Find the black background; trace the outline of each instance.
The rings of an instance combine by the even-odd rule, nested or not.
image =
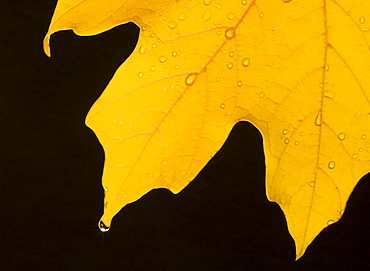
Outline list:
[[[93,132],[84,125],[84,119],[90,107],[103,90],[118,67],[129,55],[136,43],[139,30],[134,24],[128,24],[94,37],[78,37],[70,31],[53,34],[51,41],[52,58],[45,57],[42,48],[42,42],[57,1],[46,0],[34,1],[1,1],[1,42],[0,113],[1,165],[0,169],[1,187],[0,192],[1,214],[0,266],[2,270],[365,270],[370,268],[370,196],[370,179],[368,175],[359,182],[352,195],[342,219],[322,232],[309,247],[304,257],[295,263],[294,243],[287,230],[285,219],[277,204],[268,202],[265,195],[262,139],[258,131],[249,123],[240,123],[236,125],[225,145],[190,185],[177,195],[163,189],[152,191],[137,202],[126,207],[114,218],[111,231],[103,235],[97,228],[97,222],[102,214],[103,196],[101,181],[104,153]]]

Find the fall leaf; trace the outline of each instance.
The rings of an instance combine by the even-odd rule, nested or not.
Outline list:
[[[167,188],[174,193],[180,192],[200,171],[222,146],[235,123],[242,120],[253,123],[263,136],[266,165],[266,186],[268,199],[278,203],[286,215],[289,231],[296,242],[296,257],[301,257],[308,246],[322,229],[339,220],[342,215],[351,192],[358,181],[370,168],[370,101],[370,56],[369,52],[370,2],[361,0],[322,0],[300,1],[280,0],[274,1],[244,0],[154,0],[150,1],[116,0],[105,1],[89,0],[59,0],[48,32],[44,41],[45,52],[50,56],[49,36],[56,31],[71,29],[78,35],[94,35],[128,22],[135,22],[141,29],[138,43],[133,53],[116,73],[104,92],[91,109],[86,120],[87,125],[93,129],[104,148],[106,157],[103,178],[105,197],[104,214],[99,225],[108,228],[114,215],[123,207],[155,188]]]

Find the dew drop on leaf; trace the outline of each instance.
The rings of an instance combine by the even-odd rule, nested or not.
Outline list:
[[[334,222],[334,220],[330,220],[326,223],[329,225],[332,225]]]
[[[366,23],[365,22],[365,17],[361,16],[359,19],[359,22],[362,24]]]
[[[325,71],[328,71],[329,69],[329,65],[327,63],[325,66]]]
[[[315,182],[313,181],[309,183],[310,188],[311,187],[314,187],[315,186]]]
[[[195,81],[198,75],[198,73],[192,73],[188,75],[185,80],[185,84],[188,86],[191,86]]]
[[[144,54],[146,52],[146,48],[144,46],[140,46],[139,52],[142,54]]]
[[[233,63],[232,62],[228,62],[227,65],[228,68],[231,69],[233,68]]]
[[[239,80],[237,83],[237,86],[240,87],[242,86],[242,81]]]
[[[346,134],[344,133],[340,133],[338,136],[338,137],[340,140],[344,140],[346,136]]]
[[[161,56],[159,59],[161,63],[162,63],[166,62],[167,58],[165,56]]]
[[[227,28],[225,32],[225,36],[227,39],[231,39],[235,37],[235,29],[233,28],[229,28],[228,29]]]
[[[365,139],[368,137],[365,135],[366,134],[362,135],[362,137],[360,138]]]
[[[221,103],[220,108],[223,109],[225,108],[225,104],[223,103]]]
[[[264,17],[264,13],[262,11],[259,15],[260,18],[263,18]]]
[[[229,13],[227,16],[229,20],[233,20],[235,17],[236,16],[232,13]]]
[[[209,5],[211,2],[211,0],[204,0],[204,3],[205,5]]]
[[[353,156],[352,157],[356,159],[357,157],[358,159],[358,154],[353,154]]]
[[[105,232],[109,231],[110,227],[106,226],[101,220],[98,222],[98,226],[101,232]]]
[[[173,51],[172,54],[173,57],[176,57],[177,56],[177,52],[175,51]]]
[[[142,78],[143,77],[143,73],[141,72],[139,72],[138,75],[139,78]]]
[[[152,71],[155,71],[156,69],[156,67],[154,65],[150,67],[151,72]]]
[[[287,144],[288,144],[290,140],[287,138],[285,138],[284,143]]]
[[[186,14],[182,12],[178,15],[178,19],[181,20],[185,20],[186,18]]]
[[[210,10],[206,10],[203,14],[203,21],[206,21],[210,19],[212,15],[212,14]]]
[[[328,165],[328,166],[330,169],[334,169],[335,167],[335,162],[334,161],[330,161]]]
[[[231,51],[229,54],[230,57],[233,57],[234,56],[234,52]]]
[[[289,132],[287,131],[289,130],[285,129],[281,132],[285,135]]]
[[[241,1],[242,5],[246,5],[247,4],[247,0],[243,0]]]
[[[322,114],[321,110],[320,110],[315,120],[315,124],[318,126],[320,126],[322,123]]]
[[[242,60],[242,64],[244,67],[248,67],[250,63],[250,58],[247,57]]]
[[[171,21],[168,25],[168,27],[172,29],[176,28],[177,24],[175,21]]]

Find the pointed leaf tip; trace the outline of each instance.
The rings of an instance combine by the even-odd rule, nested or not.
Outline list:
[[[43,45],[44,53],[49,57],[51,57],[50,44],[50,36],[51,35],[47,34],[44,39],[43,41]]]

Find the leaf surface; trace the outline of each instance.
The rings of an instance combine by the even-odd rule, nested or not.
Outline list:
[[[113,216],[123,207],[155,188],[168,188],[174,193],[180,192],[200,171],[222,146],[235,123],[242,120],[251,122],[259,129],[263,137],[266,166],[266,187],[268,199],[278,203],[284,212],[290,233],[295,241],[297,258],[301,257],[308,246],[322,229],[339,220],[343,213],[349,196],[358,180],[370,170],[370,124],[370,56],[369,52],[370,2],[361,0],[262,1],[256,0],[183,0],[173,1],[167,0],[135,1],[59,0],[48,32],[44,41],[45,52],[49,55],[49,37],[55,31],[71,29],[78,35],[94,35],[131,21],[141,28],[138,44],[132,54],[120,67],[103,93],[90,110],[85,122],[96,134],[104,148],[106,157],[103,176],[105,195],[104,214],[101,221],[109,227]]]

